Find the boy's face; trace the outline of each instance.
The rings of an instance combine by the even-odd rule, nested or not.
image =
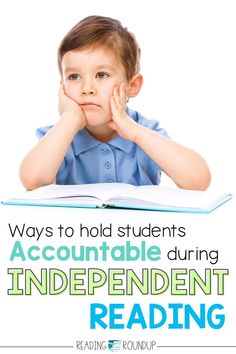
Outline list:
[[[110,98],[113,94],[114,87],[124,83],[128,84],[125,73],[125,71],[120,61],[110,49],[103,48],[68,51],[63,57],[62,62],[62,79],[66,94],[80,105],[85,115],[87,121],[87,125],[92,127],[106,125],[111,119],[111,115]]]

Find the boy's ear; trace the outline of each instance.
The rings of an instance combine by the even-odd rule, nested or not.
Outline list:
[[[129,97],[133,97],[137,96],[142,86],[143,82],[143,76],[139,73],[135,75],[134,75],[132,79],[130,81],[128,86],[128,90],[127,94]]]

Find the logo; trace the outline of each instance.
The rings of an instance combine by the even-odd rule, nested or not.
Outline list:
[[[109,340],[108,343],[108,350],[113,351],[111,352],[119,351],[121,350],[121,346],[122,342],[121,340]]]

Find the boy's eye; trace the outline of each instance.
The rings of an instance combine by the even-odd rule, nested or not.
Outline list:
[[[99,72],[96,74],[96,78],[102,79],[110,76],[109,75],[109,74],[105,72]]]
[[[79,75],[74,73],[74,74],[69,75],[69,80],[77,80],[79,77]]]

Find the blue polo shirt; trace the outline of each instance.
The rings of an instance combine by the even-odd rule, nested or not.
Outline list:
[[[66,154],[56,177],[56,184],[78,184],[99,183],[110,182],[127,183],[135,185],[148,185],[160,183],[161,169],[138,145],[130,141],[124,139],[118,135],[113,139],[107,143],[100,142],[90,135],[88,131],[84,128],[76,134]],[[130,117],[139,124],[149,128],[165,136],[168,136],[165,130],[161,128],[158,121],[146,119],[139,113],[128,108],[127,112]],[[37,129],[36,133],[39,138],[43,137],[52,126],[48,126]]]

